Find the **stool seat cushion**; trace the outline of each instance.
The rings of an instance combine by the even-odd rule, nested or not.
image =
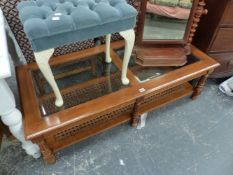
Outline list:
[[[19,17],[23,25],[26,34],[31,44],[33,50],[36,52],[60,46],[71,43],[85,40],[113,33],[130,29],[134,27],[136,20],[137,11],[124,0],[29,0],[20,2],[17,7],[19,12]]]

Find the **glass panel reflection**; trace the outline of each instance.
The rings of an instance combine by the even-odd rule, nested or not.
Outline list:
[[[60,65],[52,68],[54,74],[60,90],[61,90],[64,101],[64,106],[60,108],[56,107],[54,103],[55,99],[51,89],[41,74],[38,70],[32,72],[34,85],[41,113],[41,115],[45,117],[58,112],[98,98],[112,93],[131,86],[133,85],[123,86],[121,80],[121,71],[115,66],[114,62],[110,64],[105,63],[104,58],[105,58],[104,54],[100,54],[92,57],[83,59],[78,61],[67,64]],[[145,67],[137,65],[135,61],[135,56],[132,56],[129,65],[129,69],[134,73],[134,78],[138,80],[139,83],[143,83],[177,69],[181,67]],[[199,60],[191,55],[188,57],[188,61],[187,65],[194,63]],[[117,53],[120,58],[118,59],[123,59],[124,50],[118,50]]]
[[[64,101],[64,106],[60,108],[56,107],[54,103],[55,98],[54,97],[51,89],[47,82],[41,74],[40,71],[33,72],[34,83],[35,85],[40,105],[40,108],[42,116],[46,116],[72,107],[86,102],[97,98],[111,93],[127,87],[121,84],[121,73],[113,63],[109,64],[105,63],[104,58],[104,54],[101,54],[90,58],[86,58],[82,61],[74,62],[64,65],[57,66],[52,68],[54,74],[60,90],[61,90]],[[37,80],[40,79],[40,81]]]
[[[143,83],[155,78],[156,78],[167,73],[175,70],[180,68],[182,67],[157,67],[153,66],[151,67],[141,66],[136,63],[136,55],[132,55],[129,64],[129,69],[132,71],[139,83]],[[199,61],[200,60],[192,55],[189,55],[187,59],[187,63],[183,66],[186,66],[195,63]],[[123,58],[123,52],[122,50],[118,50],[117,53],[122,60]]]
[[[146,40],[179,40],[183,39],[186,29],[187,24],[189,17],[192,5],[192,0],[151,0],[147,2],[147,3],[145,19],[144,26],[143,39]]]

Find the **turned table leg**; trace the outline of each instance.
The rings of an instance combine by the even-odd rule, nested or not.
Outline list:
[[[194,100],[200,95],[202,91],[206,81],[208,77],[208,74],[204,75],[199,79],[199,80],[195,88],[194,87],[194,91],[191,98]]]
[[[37,144],[38,144],[38,145],[40,148],[44,161],[49,164],[52,164],[56,162],[56,160],[55,156],[53,152],[49,147],[46,141],[43,137],[39,137],[41,138],[37,138],[32,141]]]
[[[132,117],[132,121],[131,126],[133,127],[137,127],[140,121],[140,116],[142,115],[139,114],[139,110],[141,103],[143,100],[143,98],[140,98],[136,100],[133,110]]]
[[[4,124],[8,126],[13,136],[19,140],[22,144],[23,149],[27,152],[26,153],[34,157],[35,158],[39,158],[40,156],[40,151],[38,146],[30,141],[26,141],[24,135],[23,127],[22,118],[21,112],[17,109],[16,108],[14,96],[4,79],[1,79],[0,82],[0,113],[1,119]]]

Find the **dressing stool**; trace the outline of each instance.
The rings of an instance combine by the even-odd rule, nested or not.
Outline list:
[[[106,48],[105,52],[106,56],[105,60],[107,63],[111,63],[110,50],[111,34],[114,33],[119,32],[121,36],[125,39],[125,51],[122,68],[121,82],[125,85],[129,84],[129,80],[127,77],[127,70],[135,39],[134,27],[136,22],[137,11],[124,0],[30,0],[20,2],[17,7],[19,12],[19,17],[23,25],[24,29],[35,55],[35,59],[41,72],[52,88],[56,98],[55,105],[59,107],[63,105],[63,99],[52,72],[49,64],[49,60],[53,53],[56,47],[71,43],[98,37],[105,35],[106,37]]]

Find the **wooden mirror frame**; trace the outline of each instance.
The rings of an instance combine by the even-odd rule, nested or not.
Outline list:
[[[143,40],[143,35],[145,19],[146,9],[147,4],[148,0],[141,0],[139,16],[136,33],[136,45],[134,50],[137,58],[136,62],[143,66],[180,66],[184,65],[187,61],[185,56],[191,53],[190,49],[191,43],[199,23],[200,19],[203,14],[207,14],[208,11],[204,8],[206,4],[205,4],[204,0],[193,0],[193,4],[187,24],[184,36],[184,38],[180,40]]]

